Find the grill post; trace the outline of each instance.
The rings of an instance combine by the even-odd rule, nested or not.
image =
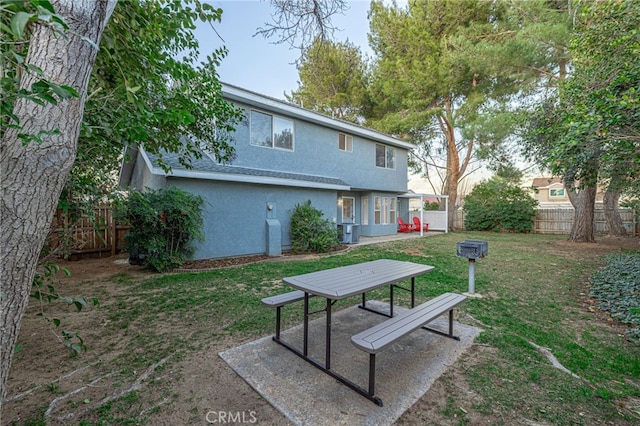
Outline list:
[[[466,258],[469,260],[468,283],[468,293],[465,293],[466,296],[479,298],[483,296],[475,293],[475,263],[476,259],[484,257],[488,254],[488,244],[486,241],[468,240],[463,240],[465,241],[458,242],[456,246],[456,253],[458,257]]]
[[[469,261],[468,282],[468,291],[471,295],[475,294],[475,259],[470,258]]]

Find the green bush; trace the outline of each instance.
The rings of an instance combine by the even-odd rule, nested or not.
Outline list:
[[[432,202],[428,201],[425,201],[423,206],[423,210],[426,211],[438,211],[440,208],[440,203],[436,201]]]
[[[325,253],[330,251],[339,245],[338,234],[336,227],[327,219],[323,219],[323,213],[311,206],[311,201],[309,200],[302,204],[297,204],[294,208],[291,220],[291,234],[292,250],[296,253],[314,252],[321,253]]]
[[[521,233],[531,232],[538,202],[529,195],[525,190],[498,177],[494,177],[475,186],[470,194],[466,197],[463,209],[465,213],[465,229],[470,230],[478,230],[509,231]]]
[[[202,216],[202,208],[204,201],[201,197],[189,193],[175,187],[169,187],[161,190],[132,191],[123,206],[120,213],[130,222],[131,228],[125,239],[131,262],[162,272],[179,267],[194,253],[193,241],[205,238],[202,232],[203,221]]]

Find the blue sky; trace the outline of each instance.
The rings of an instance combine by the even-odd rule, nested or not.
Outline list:
[[[268,0],[244,0],[226,1],[206,0],[210,4],[223,10],[222,23],[214,23],[215,31],[208,25],[200,25],[196,31],[203,57],[222,45],[226,46],[229,51],[227,55],[222,61],[218,71],[221,81],[279,99],[285,100],[284,94],[296,89],[298,85],[298,72],[293,62],[299,57],[300,51],[289,48],[289,44],[274,44],[275,39],[266,39],[261,36],[253,36],[258,28],[271,21],[272,8]],[[349,9],[342,15],[333,16],[333,25],[338,28],[333,35],[335,41],[348,41],[360,47],[362,53],[368,55],[372,54],[368,44],[369,23],[367,17],[370,4],[370,0],[348,0]],[[419,193],[433,193],[434,189],[422,179],[411,174],[408,187]],[[406,5],[408,0],[397,0],[397,4]]]
[[[272,8],[268,0],[260,1],[254,0],[218,1],[208,0],[210,4],[223,10],[222,22],[213,24],[217,33],[207,25],[201,24],[196,31],[200,45],[201,53],[205,56],[220,46],[225,45],[229,51],[218,70],[221,81],[280,99],[284,99],[284,92],[288,93],[297,88],[298,72],[293,62],[298,58],[300,51],[291,48],[286,44],[274,44],[275,39],[266,39],[260,35],[253,37],[258,27],[264,26],[265,22],[271,22]],[[342,15],[336,15],[333,20],[334,26],[340,29],[334,32],[334,39],[338,41],[348,40],[360,47],[362,52],[370,54],[367,38],[369,27],[367,17],[370,1],[366,0],[348,0],[349,9]]]

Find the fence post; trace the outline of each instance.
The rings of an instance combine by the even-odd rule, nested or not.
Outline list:
[[[64,251],[70,259],[72,254],[79,256],[89,253],[109,253],[113,256],[118,253],[119,243],[119,230],[125,230],[129,229],[128,225],[119,226],[113,213],[113,205],[99,205],[94,208],[94,220],[89,220],[87,216],[81,217],[73,224],[68,215],[58,211],[51,224],[54,233],[58,234],[62,233],[63,238],[53,238],[49,243],[48,247],[51,251],[60,246],[64,247]]]
[[[110,220],[109,227],[111,230],[111,255],[114,256],[117,254],[117,227],[114,212],[114,208],[112,203],[110,210],[109,219]]]

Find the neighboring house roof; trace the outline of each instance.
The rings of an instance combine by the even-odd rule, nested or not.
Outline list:
[[[257,93],[235,86],[226,83],[222,83],[222,90],[224,98],[230,100],[240,102],[252,106],[265,109],[324,126],[372,140],[408,150],[415,148],[415,145],[365,127],[333,118],[317,112],[309,110],[294,104],[286,102]]]
[[[208,155],[204,155],[200,158],[191,160],[191,169],[185,168],[178,160],[178,154],[172,153],[163,153],[162,158],[165,165],[172,169],[167,173],[159,165],[158,156],[148,153],[141,148],[130,148],[128,154],[132,161],[125,164],[121,171],[119,185],[124,188],[129,184],[137,155],[135,154],[139,151],[148,168],[153,175],[223,181],[277,185],[340,190],[349,190],[350,186],[341,179],[329,177],[250,168],[219,164],[213,161]]]
[[[564,186],[562,179],[558,177],[539,177],[533,179],[532,187],[537,188],[544,188],[559,184]]]

